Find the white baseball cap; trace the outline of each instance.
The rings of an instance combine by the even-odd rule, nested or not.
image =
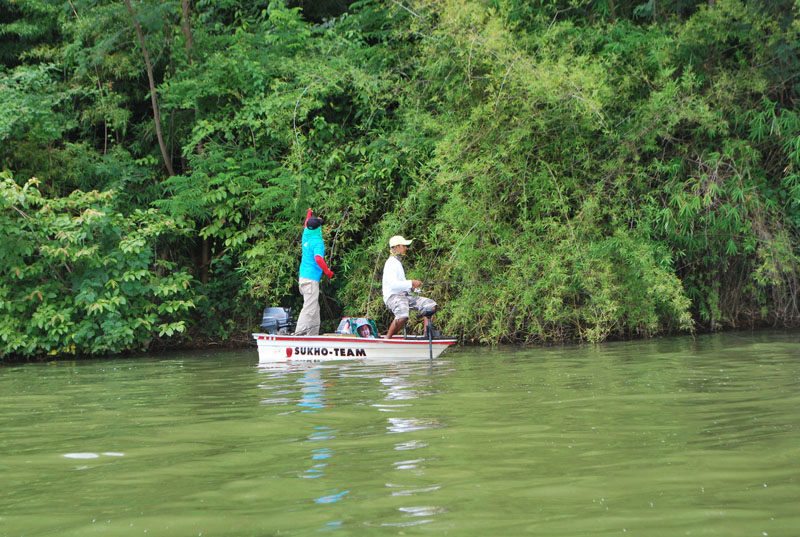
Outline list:
[[[400,245],[410,245],[412,242],[412,240],[406,240],[404,237],[400,236],[393,236],[389,241],[389,247],[391,248]]]

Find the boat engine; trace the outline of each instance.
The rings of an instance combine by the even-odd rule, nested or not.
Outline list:
[[[261,327],[265,333],[272,334],[289,334],[296,322],[291,315],[291,308],[267,307],[263,313]]]

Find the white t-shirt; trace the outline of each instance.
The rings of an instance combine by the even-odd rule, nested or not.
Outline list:
[[[406,279],[404,269],[401,262],[393,256],[387,259],[384,266],[382,282],[383,301],[386,303],[389,297],[395,294],[399,294],[406,293],[411,291],[411,281]]]

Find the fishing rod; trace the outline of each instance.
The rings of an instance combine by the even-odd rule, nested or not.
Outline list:
[[[447,286],[470,285],[502,284],[507,283],[511,283],[507,280],[480,280],[478,281],[423,281],[423,286],[433,286],[438,285]]]
[[[538,280],[511,281],[513,280],[479,280],[475,281],[422,281],[423,286],[434,286],[438,285],[443,286],[463,286],[476,285],[509,284],[517,284],[521,283],[526,284],[535,284]]]

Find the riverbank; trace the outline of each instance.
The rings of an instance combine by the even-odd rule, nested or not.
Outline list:
[[[134,358],[157,355],[167,355],[177,352],[230,351],[252,350],[255,356],[256,346],[251,333],[242,334],[224,341],[199,340],[173,345],[166,345],[142,351],[134,351],[105,355],[48,355],[31,358],[23,357],[7,357],[0,360],[0,366],[61,361]],[[652,337],[624,338],[610,338],[603,342],[597,343],[575,340],[540,343],[523,342],[507,343],[483,343],[472,341],[459,341],[456,347],[469,348],[513,348],[524,349],[568,347],[601,346],[605,344],[624,342],[642,342],[681,338],[697,339],[699,337],[724,334],[750,336],[760,335],[767,336],[771,334],[791,335],[800,331],[800,326],[779,328],[762,326],[748,329],[737,329],[696,331],[687,334],[681,333],[663,334]]]

